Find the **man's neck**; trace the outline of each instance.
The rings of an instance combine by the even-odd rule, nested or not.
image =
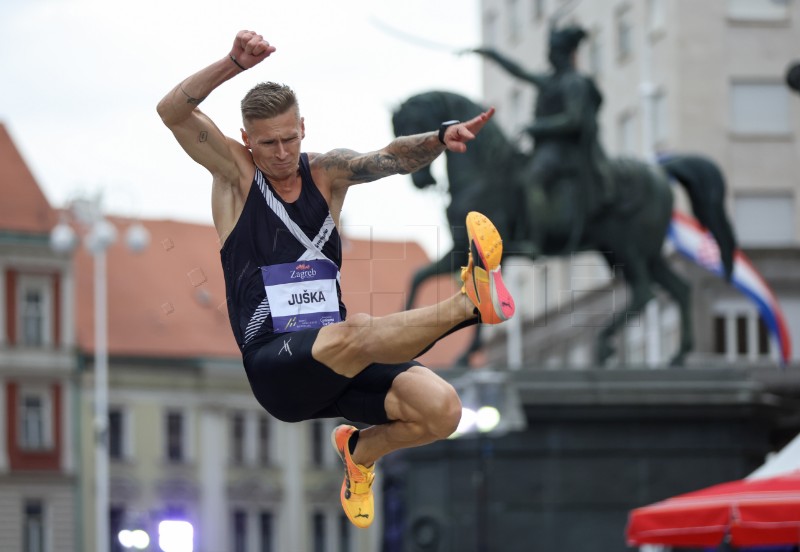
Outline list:
[[[283,180],[277,181],[270,179],[270,182],[273,188],[284,201],[291,202],[295,201],[299,196],[302,186],[302,182],[299,171],[293,176]]]

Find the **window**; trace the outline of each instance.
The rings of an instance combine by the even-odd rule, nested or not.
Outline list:
[[[498,42],[497,37],[497,16],[495,12],[487,12],[484,16],[484,44],[491,47],[496,47]]]
[[[319,512],[314,512],[312,518],[312,526],[313,552],[325,552],[326,548],[325,518],[323,513]]]
[[[123,412],[117,408],[113,408],[109,410],[108,442],[109,450],[109,458],[116,460],[121,460],[125,457],[124,442],[124,421]]]
[[[789,0],[728,0],[728,13],[730,17],[734,19],[764,21],[774,21],[787,19],[789,14]]]
[[[596,78],[599,78],[602,73],[602,49],[600,31],[595,31],[590,35],[587,53],[588,51],[588,69],[590,74]]]
[[[20,344],[29,347],[41,347],[51,344],[51,334],[50,330],[51,320],[51,299],[50,295],[51,277],[41,276],[21,275],[19,283],[18,294],[19,314],[18,321]]]
[[[22,321],[22,344],[29,346],[39,346],[43,345],[44,323],[44,314],[43,299],[41,290],[35,289],[28,289],[24,291],[21,311]]]
[[[234,465],[243,465],[245,457],[245,417],[243,413],[237,412],[232,415],[230,421],[230,440],[231,460]]]
[[[627,59],[633,54],[633,28],[631,20],[631,10],[626,8],[617,12],[615,25],[617,41],[617,57],[621,62]]]
[[[259,515],[260,543],[260,552],[271,552],[274,550],[273,543],[273,513],[265,511]]]
[[[125,515],[125,509],[121,507],[111,507],[109,513],[109,546],[108,548],[110,552],[125,552],[129,549],[123,547],[119,540],[119,533],[124,529]]]
[[[652,98],[652,126],[653,138],[657,146],[663,146],[667,140],[668,136],[668,121],[666,96],[663,90],[657,90]]]
[[[311,420],[311,464],[316,467],[322,467],[324,462],[325,438],[323,422],[320,420]]]
[[[734,213],[733,220],[738,241],[743,245],[756,246],[784,246],[794,243],[795,229],[795,201],[792,192],[783,193],[738,195],[734,197]],[[769,220],[769,224],[764,223]]]
[[[635,125],[635,115],[631,112],[625,112],[620,116],[618,125],[619,129],[618,133],[619,139],[619,153],[625,155],[632,155],[637,153]]]
[[[713,339],[714,353],[725,356],[731,361],[742,358],[753,360],[770,355],[770,342],[768,329],[758,314],[750,307],[743,307],[723,309],[713,317]]]
[[[720,355],[725,355],[727,350],[726,335],[726,321],[724,316],[719,315],[714,317],[713,322],[713,338],[714,344],[713,353]]]
[[[532,13],[533,19],[537,21],[543,19],[545,12],[545,0],[532,0]]]
[[[260,465],[264,466],[269,464],[271,459],[270,450],[270,419],[265,415],[260,415],[258,419],[258,460]]]
[[[45,544],[45,530],[44,507],[43,502],[39,500],[29,500],[24,503],[23,518],[23,552],[45,552],[46,548]]]
[[[23,389],[20,394],[20,427],[19,444],[22,449],[31,450],[40,450],[50,448],[52,444],[51,421],[51,408],[49,394],[43,390]]]
[[[522,36],[522,23],[524,19],[522,15],[522,4],[521,0],[506,0],[507,6],[507,10],[506,11],[508,18],[509,41],[513,44],[518,43]]]
[[[648,0],[647,5],[648,26],[650,31],[657,31],[663,29],[665,24],[665,11],[664,0]]]
[[[342,513],[339,517],[339,552],[352,552],[351,539],[351,523],[345,514]]]
[[[174,411],[168,411],[166,417],[166,446],[167,458],[169,462],[179,463],[185,461],[184,438],[184,417],[182,412]]]
[[[233,552],[247,552],[247,513],[242,510],[235,510],[233,513]]]
[[[783,82],[740,82],[733,81],[730,86],[730,120],[731,130],[736,133],[776,135],[785,135],[791,132],[789,102],[789,92]]]

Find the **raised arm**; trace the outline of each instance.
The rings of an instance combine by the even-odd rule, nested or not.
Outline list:
[[[330,185],[333,192],[344,189],[352,185],[372,181],[395,174],[410,174],[428,165],[447,149],[461,154],[467,150],[466,142],[472,140],[494,114],[494,107],[473,118],[473,119],[448,126],[443,135],[443,142],[439,141],[438,130],[415,135],[398,137],[385,147],[379,150],[367,153],[360,153],[346,149],[336,149],[324,154],[315,155],[312,161],[312,169],[321,175]]]
[[[496,63],[509,74],[519,79],[529,82],[539,88],[546,80],[548,76],[544,74],[529,72],[520,65],[491,48],[475,48],[469,52],[478,54]]]
[[[253,162],[249,152],[242,144],[223,135],[211,119],[201,112],[198,106],[212,91],[229,79],[261,62],[276,50],[262,36],[250,31],[240,31],[236,36],[229,54],[179,83],[159,102],[157,110],[164,124],[170,129],[180,145],[190,157],[209,171],[212,176],[211,208],[214,225],[222,243],[235,226],[246,197],[247,179],[252,178]]]
[[[237,175],[237,168],[232,147],[237,143],[225,137],[212,121],[197,106],[215,89],[229,79],[266,59],[275,49],[259,35],[251,31],[240,31],[236,36],[229,54],[189,77],[175,86],[158,104],[157,110],[164,124],[172,131],[182,148],[197,162],[209,170],[216,177],[235,179]]]
[[[327,190],[331,211],[337,223],[347,191],[351,185],[374,181],[384,177],[399,174],[410,174],[428,165],[447,149],[461,154],[466,151],[466,142],[471,141],[495,113],[494,107],[472,119],[448,126],[443,133],[443,142],[439,140],[439,131],[398,137],[382,149],[368,153],[360,153],[345,149],[336,149],[324,154],[317,154],[309,156],[313,176],[318,185]]]

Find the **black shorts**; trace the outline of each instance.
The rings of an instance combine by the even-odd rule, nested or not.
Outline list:
[[[413,361],[397,364],[371,364],[353,378],[344,377],[313,358],[311,350],[320,329],[313,329],[275,335],[273,339],[244,354],[244,364],[250,385],[257,400],[273,417],[286,422],[296,422],[310,419],[343,417],[348,420],[372,425],[389,423],[383,402],[395,377],[413,366],[421,366],[419,362]]]

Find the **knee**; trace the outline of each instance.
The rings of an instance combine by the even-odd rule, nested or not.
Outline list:
[[[456,429],[460,421],[462,413],[462,405],[457,393],[449,383],[441,386],[438,397],[431,405],[427,418],[426,426],[431,436],[437,439],[444,439],[450,436]]]
[[[356,313],[343,322],[325,327],[320,331],[325,333],[324,339],[319,339],[314,352],[326,357],[331,356],[337,357],[358,358],[364,356],[368,340],[364,337],[366,329],[372,325],[373,317],[365,313]]]

